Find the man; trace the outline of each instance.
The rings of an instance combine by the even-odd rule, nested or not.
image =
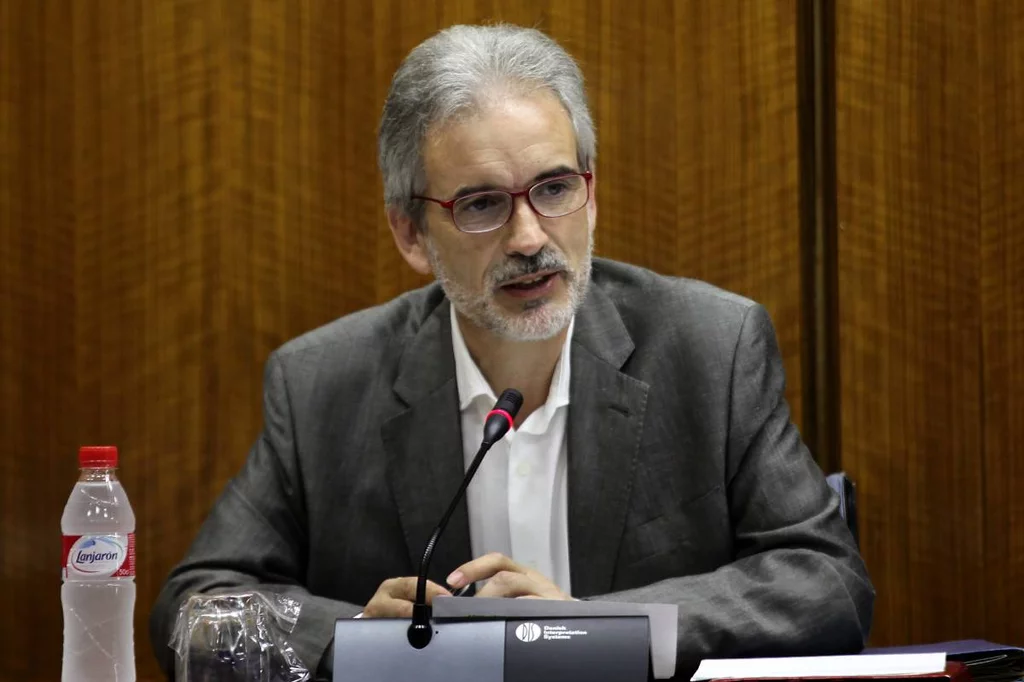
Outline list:
[[[414,49],[394,76],[380,127],[379,152],[388,218],[397,246],[409,265],[439,282],[311,332],[271,354],[266,370],[265,427],[241,473],[228,485],[184,561],[173,571],[152,615],[153,642],[168,671],[173,664],[167,641],[177,607],[190,592],[227,588],[283,590],[304,602],[291,643],[310,669],[329,670],[333,623],[336,618],[409,616],[418,559],[480,441],[484,416],[502,389],[514,386],[525,396],[514,430],[490,452],[434,556],[430,598],[476,582],[479,596],[575,598],[679,604],[679,672],[708,656],[835,653],[859,651],[869,628],[874,591],[833,496],[790,421],[779,351],[764,308],[713,287],[591,257],[596,214],[595,138],[578,67],[558,45],[537,31],[506,26],[460,27],[445,30]]]

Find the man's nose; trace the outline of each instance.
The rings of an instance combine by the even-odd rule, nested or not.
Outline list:
[[[541,223],[541,218],[530,205],[525,196],[520,196],[514,201],[512,214],[506,227],[507,236],[505,246],[506,254],[519,254],[525,256],[532,256],[539,252],[548,242],[548,236]]]

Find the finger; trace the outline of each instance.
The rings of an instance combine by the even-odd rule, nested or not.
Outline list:
[[[436,583],[431,581],[427,581],[426,588],[426,603],[428,604],[432,603],[433,598],[440,596],[452,596],[451,591]]]
[[[364,608],[363,613],[363,618],[395,618],[411,616],[412,608],[411,597],[407,598],[406,594],[411,594],[410,589],[414,590],[414,583],[409,583],[414,579],[408,578],[396,578],[383,581],[374,595]]]
[[[373,618],[400,618],[411,617],[413,602],[415,598],[417,579],[410,577],[388,579],[379,587],[377,592],[364,609],[362,617]],[[427,581],[426,588],[426,600],[428,605],[436,595],[451,595],[448,590],[434,582]]]
[[[387,580],[383,582],[377,592],[382,592],[390,598],[412,602],[415,597],[417,578],[413,577],[402,577]]]
[[[446,580],[447,584],[454,589],[458,589],[471,582],[476,582],[489,579],[501,571],[506,571],[520,573],[526,573],[525,569],[503,554],[497,553],[490,553],[463,564],[450,574]]]
[[[561,599],[562,595],[556,586],[545,580],[540,580],[535,577],[512,571],[501,571],[493,576],[477,594],[477,597],[510,598],[517,597],[531,597],[551,599]]]
[[[403,577],[388,580],[382,583],[381,589],[391,598],[405,600],[411,602],[415,600],[418,579],[414,577]],[[450,591],[435,582],[427,580],[426,585],[426,596],[428,603],[434,596],[443,595],[451,595]]]
[[[396,599],[389,596],[385,593],[378,592],[365,607],[363,613],[363,618],[409,618],[412,614],[412,602],[404,599]]]

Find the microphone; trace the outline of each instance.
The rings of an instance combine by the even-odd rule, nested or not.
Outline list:
[[[504,436],[513,425],[515,417],[522,406],[523,398],[520,392],[514,389],[505,389],[493,408],[486,416],[481,445],[466,473],[460,486],[445,513],[433,532],[426,546],[420,563],[412,619],[408,632],[409,643],[416,649],[423,649],[430,643],[433,632],[431,621],[432,608],[426,602],[426,592],[427,576],[431,559],[438,540],[448,524],[456,508],[463,498],[466,490],[489,449]]]

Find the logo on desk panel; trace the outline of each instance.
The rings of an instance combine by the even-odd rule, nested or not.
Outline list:
[[[540,626],[534,623],[522,623],[515,630],[516,637],[521,641],[526,643],[537,641],[541,635],[541,630]]]

